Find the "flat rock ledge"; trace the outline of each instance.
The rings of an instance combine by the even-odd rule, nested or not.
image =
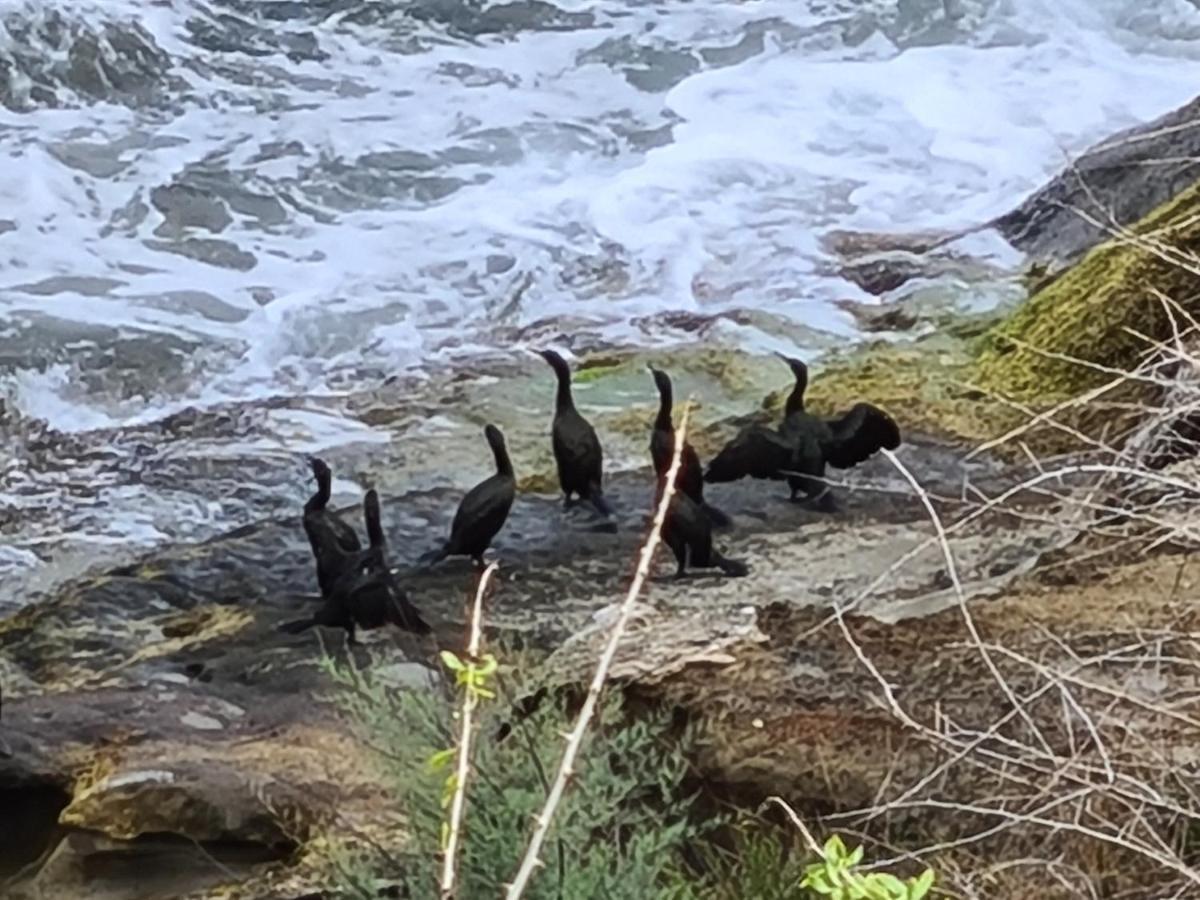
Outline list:
[[[0,831],[24,835],[0,855],[7,897],[32,898],[87,886],[89,898],[215,897],[274,898],[322,896],[331,879],[319,846],[333,823],[392,850],[404,847],[404,818],[374,783],[376,749],[351,729],[334,704],[323,652],[345,666],[347,653],[337,633],[283,635],[275,627],[311,605],[312,565],[297,518],[270,521],[82,581],[0,623],[0,680],[6,692],[0,731]],[[934,732],[946,721],[982,728],[1005,713],[1005,697],[964,629],[964,603],[985,641],[1002,639],[1032,655],[1068,652],[1043,634],[1051,625],[1095,644],[1089,616],[1063,615],[1096,601],[1094,586],[1077,586],[1051,601],[1028,574],[1046,555],[1063,554],[1082,525],[1046,498],[1018,498],[1001,512],[979,511],[978,497],[997,495],[1024,474],[982,457],[962,464],[963,448],[915,434],[900,452],[947,526],[955,565],[952,573],[926,508],[894,467],[881,457],[855,471],[839,490],[845,509],[831,517],[788,502],[782,485],[747,483],[714,487],[711,498],[735,517],[735,528],[717,535],[724,552],[751,564],[749,579],[666,578],[672,567],[662,560],[618,655],[614,679],[633,696],[677,705],[701,724],[701,767],[710,779],[760,797],[770,792],[828,808],[870,804],[885,784],[916,778],[936,765],[943,750],[888,709],[884,681],[911,718]],[[551,670],[567,681],[586,682],[644,536],[652,491],[646,471],[614,476],[609,491],[620,512],[617,534],[597,530],[585,513],[564,513],[554,496],[522,493],[499,547],[502,577],[487,614],[489,640],[517,641],[556,654]],[[436,627],[432,641],[376,631],[355,652],[355,663],[399,684],[422,685],[437,646],[460,647],[472,570],[453,561],[428,573],[401,566],[399,576]],[[436,490],[385,498],[385,524],[397,559],[414,559],[445,530],[457,494]],[[1014,684],[1036,682],[1027,667],[1006,659]],[[1097,592],[1109,610],[1126,609],[1128,594]]]

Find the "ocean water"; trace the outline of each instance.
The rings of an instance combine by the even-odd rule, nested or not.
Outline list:
[[[372,379],[465,363],[481,351],[522,348],[568,321],[581,347],[673,342],[680,318],[756,310],[849,340],[855,323],[836,300],[877,301],[839,276],[821,238],[837,228],[897,231],[968,228],[1012,207],[1090,143],[1191,100],[1200,84],[1200,10],[1192,0],[559,0],[377,0],[0,0],[0,431],[11,445],[0,478],[0,608],[114,553],[205,536],[276,508],[267,486],[231,497],[127,477],[131,459],[249,454],[286,461],[340,442],[387,439],[321,404]],[[250,441],[205,445],[177,420],[242,403],[263,405]],[[747,347],[772,347],[771,329],[748,325],[724,332]],[[1016,265],[1016,254],[982,240],[998,264]]]

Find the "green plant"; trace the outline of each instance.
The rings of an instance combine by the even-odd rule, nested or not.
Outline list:
[[[856,870],[863,858],[863,850],[861,846],[849,852],[839,836],[834,835],[827,840],[821,850],[821,860],[807,866],[802,886],[821,896],[839,900],[920,900],[931,890],[935,876],[931,869],[926,869],[921,875],[906,882],[889,873],[875,872],[864,873]]]
[[[616,694],[600,701],[595,727],[579,759],[571,787],[555,820],[555,833],[547,845],[546,871],[527,891],[530,898],[604,897],[616,900],[680,897],[676,861],[717,823],[693,821],[693,799],[683,786],[692,734],[672,732],[668,715],[630,718]],[[500,896],[526,845],[531,819],[544,802],[549,784],[547,773],[561,751],[561,735],[571,724],[566,708],[549,695],[529,711],[518,712],[512,700],[518,692],[513,667],[483,657],[472,666],[457,658],[461,671],[443,659],[465,689],[500,693],[502,701],[481,705],[458,874],[457,897]],[[412,898],[436,898],[445,819],[444,800],[457,785],[448,785],[445,769],[454,755],[445,749],[455,743],[455,699],[439,692],[396,689],[363,672],[345,667],[329,670],[342,687],[339,698],[378,755],[383,783],[409,822],[408,846],[399,866],[366,850],[353,866],[339,867],[342,894],[364,900],[375,896],[369,889],[385,871]]]

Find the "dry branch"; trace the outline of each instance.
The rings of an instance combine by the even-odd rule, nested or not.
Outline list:
[[[462,826],[465,808],[466,788],[470,767],[473,715],[478,702],[477,692],[468,685],[464,687],[460,718],[461,728],[457,751],[456,768],[456,780],[450,810],[447,838],[444,854],[440,889],[442,900],[450,900],[454,895],[457,867],[458,846],[461,840]],[[488,585],[498,566],[493,561],[481,574],[475,594],[469,621],[468,660],[476,660],[479,655],[482,633],[482,601]]]
[[[653,557],[658,545],[669,506],[675,491],[675,482],[680,466],[691,404],[689,400],[676,431],[672,462],[665,476],[662,492],[650,532],[641,549],[636,573],[620,609],[598,663],[582,707],[567,739],[559,768],[543,809],[535,818],[535,827],[515,877],[506,892],[506,900],[519,900],[541,863],[540,854],[556,811],[566,790],[567,783],[574,771],[574,765],[606,681],[619,644],[648,575]]]

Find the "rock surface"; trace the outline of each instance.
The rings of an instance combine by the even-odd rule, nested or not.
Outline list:
[[[1109,238],[1113,231],[1130,227],[1200,179],[1200,97],[1154,121],[1120,132],[1093,147],[1072,162],[1071,166],[1017,207],[992,223],[1011,244],[1029,254],[1033,259],[1056,270],[1077,262],[1088,250]]]
[[[6,896],[30,897],[80,884],[97,869],[107,873],[89,887],[105,898],[208,897],[237,881],[239,898],[318,896],[329,884],[328,860],[317,849],[333,826],[395,849],[403,844],[403,812],[391,807],[373,782],[373,749],[350,731],[329,699],[333,686],[319,659],[324,645],[341,666],[348,662],[339,634],[282,635],[274,628],[312,605],[313,565],[295,515],[254,525],[201,545],[186,545],[69,585],[0,624],[0,680],[7,690],[0,732],[14,753],[0,762],[1,828],[23,822],[28,841],[0,873],[14,879]],[[749,560],[753,576],[735,582],[706,577],[652,584],[645,600],[676,658],[668,665],[635,637],[620,659],[624,678],[640,658],[649,682],[740,662],[774,635],[760,624],[770,608],[804,609],[857,599],[863,610],[887,622],[931,613],[954,601],[925,511],[886,459],[851,472],[843,513],[834,519],[788,502],[782,484],[743,483],[714,489],[712,498],[736,518],[735,530],[717,536],[726,553]],[[653,491],[643,468],[613,476],[608,492],[620,511],[618,534],[602,533],[585,513],[564,514],[556,496],[525,492],[498,544],[503,579],[487,616],[491,635],[516,635],[547,651],[587,629],[623,591]],[[1040,529],[984,518],[961,534],[960,574],[970,596],[992,595],[1074,534],[1073,524],[1052,522]],[[900,455],[950,515],[964,482],[991,494],[1014,476],[987,459],[960,466],[960,449],[915,433]],[[612,445],[644,448],[653,406],[615,410],[608,399],[646,378],[643,364],[620,360],[580,372],[580,398],[613,437]],[[384,503],[385,523],[397,562],[410,561],[436,543],[447,527],[459,489],[438,488],[395,495]],[[452,561],[428,573],[402,564],[398,575],[434,626],[437,645],[458,647],[472,574],[465,563]],[[376,632],[354,653],[355,661],[409,684],[423,685],[435,645],[402,635]],[[729,421],[697,430],[696,445],[705,454],[733,432]],[[747,378],[723,362],[714,370],[732,386]],[[133,871],[155,873],[136,890],[128,877]],[[886,571],[905,554],[911,557],[895,575]]]

